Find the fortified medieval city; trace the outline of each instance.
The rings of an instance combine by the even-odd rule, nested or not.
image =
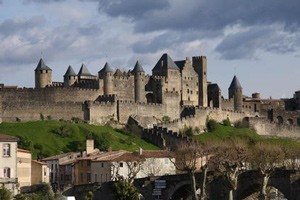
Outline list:
[[[295,137],[300,130],[300,118],[299,114],[300,106],[300,91],[296,91],[293,98],[287,99],[261,99],[259,93],[253,93],[251,97],[244,95],[243,90],[238,78],[234,76],[228,90],[228,99],[224,98],[217,83],[212,83],[207,80],[207,58],[203,56],[198,56],[174,62],[168,54],[163,54],[152,70],[152,75],[147,75],[138,60],[133,69],[126,72],[119,69],[114,70],[107,62],[96,76],[90,73],[83,63],[77,75],[70,65],[63,77],[64,82],[52,82],[52,70],[41,58],[35,70],[35,88],[19,88],[0,84],[0,121],[6,122],[39,120],[41,114],[58,120],[63,119],[68,120],[75,117],[86,121],[92,124],[105,124],[115,120],[121,124],[133,122],[144,129],[145,138],[150,138],[148,129],[157,128],[167,129],[168,131],[177,132],[185,126],[196,127],[201,131],[205,130],[206,119],[215,119],[218,123],[227,118],[233,123],[238,121],[245,120],[260,134],[269,135],[275,135],[287,137]],[[162,116],[170,117],[171,121],[163,123]]]

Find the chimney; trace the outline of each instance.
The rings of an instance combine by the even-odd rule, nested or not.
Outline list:
[[[87,155],[93,153],[94,151],[94,140],[92,139],[87,139],[86,142],[86,153]]]

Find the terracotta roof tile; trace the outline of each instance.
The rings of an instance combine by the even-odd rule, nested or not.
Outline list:
[[[17,137],[8,135],[0,134],[0,141],[4,141],[11,142],[9,141],[13,142],[17,142],[19,139]]]

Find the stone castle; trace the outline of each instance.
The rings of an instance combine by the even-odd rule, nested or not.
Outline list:
[[[295,137],[299,133],[300,115],[300,91],[296,91],[294,97],[290,99],[261,99],[259,93],[255,93],[250,97],[243,95],[243,90],[238,78],[234,76],[228,90],[228,99],[224,98],[217,83],[212,83],[207,80],[207,58],[203,56],[188,58],[176,62],[167,54],[163,54],[152,70],[152,75],[147,75],[138,60],[133,69],[126,72],[119,69],[113,70],[107,62],[97,75],[91,74],[83,63],[77,75],[70,65],[63,78],[64,82],[52,82],[52,69],[46,65],[41,58],[35,70],[35,88],[22,88],[0,85],[0,121],[6,122],[13,121],[22,121],[39,120],[45,118],[70,120],[72,118],[78,118],[94,124],[105,124],[111,121],[117,121],[122,124],[126,124],[131,119],[143,127],[148,128],[159,125],[173,131],[177,131],[186,126],[197,127],[201,130],[205,130],[206,119],[211,118],[221,122],[228,117],[232,123],[247,119],[253,127],[263,134],[282,134],[288,130],[289,136]],[[162,123],[166,115],[171,121]]]

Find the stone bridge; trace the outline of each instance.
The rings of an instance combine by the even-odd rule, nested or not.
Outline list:
[[[185,173],[180,175],[171,175],[159,177],[145,178],[136,180],[135,183],[138,189],[147,200],[161,199],[166,200],[173,199],[171,200],[191,199],[191,193],[189,177]],[[275,172],[270,178],[268,186],[271,186],[277,189],[289,200],[300,200],[300,171],[279,170]],[[254,193],[259,191],[261,185],[262,179],[257,171],[247,171],[240,175],[238,185],[238,189],[236,193],[237,200],[242,200]],[[225,186],[227,185],[225,180],[221,178],[217,178],[212,181],[208,183],[206,187],[207,191],[206,191],[209,196],[209,199],[220,200],[226,200],[228,196],[228,188]],[[197,187],[198,189],[201,184],[201,173],[196,173]]]

